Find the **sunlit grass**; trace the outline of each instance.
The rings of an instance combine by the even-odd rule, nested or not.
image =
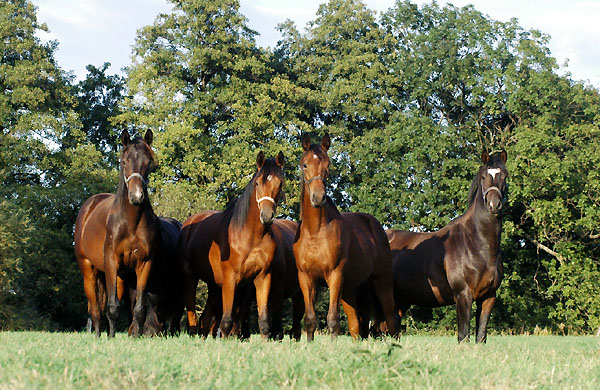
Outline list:
[[[370,340],[355,342],[345,336],[333,342],[326,336],[317,336],[314,343],[308,344],[304,339],[298,344],[287,339],[280,343],[264,342],[255,336],[248,342],[181,337],[132,339],[119,333],[115,340],[107,340],[104,335],[99,341],[87,333],[1,332],[0,337],[0,388],[19,389],[52,388],[78,389],[83,388],[137,388],[141,389],[188,388],[340,388],[367,389],[392,388],[396,389],[417,388],[443,389],[448,388],[520,389],[525,388],[600,388],[600,338],[589,336],[491,336],[486,345],[457,345],[455,337],[427,336],[404,336],[399,340]]]

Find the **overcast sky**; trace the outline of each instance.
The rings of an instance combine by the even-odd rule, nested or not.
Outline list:
[[[130,65],[131,46],[134,42],[137,29],[152,23],[160,12],[169,12],[171,5],[165,0],[32,0],[38,8],[38,21],[47,23],[51,33],[39,35],[43,40],[54,39],[60,43],[56,57],[60,66],[67,71],[73,71],[79,80],[86,75],[85,66],[89,64],[99,66],[106,62],[113,64],[108,73],[121,73],[121,68]],[[561,66],[561,73],[568,70],[574,79],[587,81],[600,89],[600,0],[454,0],[448,2],[458,6],[474,4],[475,8],[495,20],[506,21],[513,17],[517,18],[521,26],[527,29],[534,28],[551,35],[550,50]],[[249,20],[249,26],[260,33],[256,43],[262,46],[274,47],[280,37],[275,27],[289,17],[301,31],[308,21],[314,19],[318,6],[325,0],[241,0],[241,11]],[[382,12],[393,6],[394,0],[363,0],[370,9]],[[430,3],[423,0],[412,0],[417,4]],[[446,0],[439,0],[438,4],[446,4]],[[562,67],[567,60],[568,66]]]

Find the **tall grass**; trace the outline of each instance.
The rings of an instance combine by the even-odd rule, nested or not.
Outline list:
[[[246,388],[393,389],[454,389],[471,388],[494,389],[553,388],[600,389],[600,338],[589,336],[491,336],[486,345],[457,345],[455,337],[423,336],[405,336],[400,340],[370,340],[355,342],[345,336],[333,342],[327,336],[317,336],[314,343],[308,344],[304,339],[298,344],[287,339],[280,343],[266,342],[254,337],[249,341],[201,339],[188,337],[132,339],[121,333],[114,340],[96,339],[91,335],[78,333],[2,332],[0,336],[0,389],[27,389],[46,388],[69,389],[93,388],[97,389]]]

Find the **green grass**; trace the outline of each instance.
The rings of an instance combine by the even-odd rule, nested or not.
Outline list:
[[[403,336],[400,341],[386,340],[371,340],[356,342],[345,336],[333,342],[326,336],[317,336],[314,343],[308,345],[304,338],[298,344],[287,339],[280,343],[264,342],[254,336],[249,342],[182,337],[132,339],[121,333],[113,340],[107,340],[105,335],[98,341],[91,335],[79,333],[0,332],[0,389],[26,389],[45,388],[68,389],[95,388],[161,389],[182,388],[262,388],[377,389],[382,388],[405,389],[458,389],[467,388],[498,389],[551,388],[600,389],[600,338],[591,336],[491,336],[486,345],[457,345],[455,337],[429,336]]]

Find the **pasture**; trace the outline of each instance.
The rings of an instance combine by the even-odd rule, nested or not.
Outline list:
[[[109,341],[104,333],[99,341],[90,334],[80,333],[0,332],[0,389],[28,389],[45,388],[70,389],[93,388],[97,389],[118,388],[138,389],[177,388],[262,388],[377,389],[381,388],[454,389],[471,388],[494,389],[555,388],[600,389],[600,338],[591,336],[490,336],[487,345],[457,344],[456,337],[415,335],[403,336],[398,342],[388,339],[353,342],[349,336],[341,336],[333,343],[328,336],[317,335],[313,343],[307,343],[304,334],[301,343],[292,342],[286,337],[283,342],[263,342],[257,335],[247,342],[194,338],[184,335],[172,338],[149,338],[133,339],[120,332]]]

